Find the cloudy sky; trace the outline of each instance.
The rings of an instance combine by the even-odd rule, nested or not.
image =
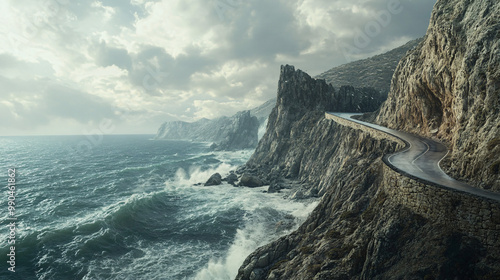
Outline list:
[[[434,0],[182,0],[107,0],[95,1],[45,0],[5,0],[0,2],[0,35],[2,39],[0,46],[0,135],[19,135],[84,134],[101,128],[105,133],[128,134],[137,133],[154,134],[162,121],[177,120],[192,121],[203,117],[214,118],[257,106],[275,96],[280,64],[292,64],[313,76],[350,61],[384,52],[425,34]]]

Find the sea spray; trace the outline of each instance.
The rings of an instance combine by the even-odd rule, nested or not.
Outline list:
[[[254,189],[243,189],[236,200],[240,207],[246,211],[244,226],[238,229],[230,247],[222,258],[212,258],[209,262],[202,270],[198,272],[194,279],[198,280],[215,279],[234,279],[239,268],[247,256],[257,248],[277,239],[281,236],[288,234],[297,229],[300,224],[304,221],[317,204],[317,201],[309,201],[301,202],[285,199],[279,194],[265,194],[261,191],[266,188],[256,188]]]

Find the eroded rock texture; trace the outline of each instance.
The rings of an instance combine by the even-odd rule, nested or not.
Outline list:
[[[387,177],[383,170],[382,155],[401,148],[398,144],[364,131],[340,125],[333,121],[324,118],[324,110],[339,110],[332,89],[321,80],[313,80],[302,72],[285,65],[280,79],[277,104],[270,117],[267,131],[246,168],[267,177],[269,181],[285,176],[306,186],[310,195],[322,195],[321,202],[302,226],[293,233],[258,249],[248,257],[240,268],[236,279],[469,279],[491,277],[500,273],[498,262],[498,241],[492,247],[478,239],[474,233],[468,234],[455,227],[452,215],[445,222],[427,218],[403,203],[393,195],[399,191],[388,188],[398,187],[390,182],[395,177]],[[440,203],[440,199],[426,199],[427,203],[416,207],[423,210],[431,208],[433,203]]]

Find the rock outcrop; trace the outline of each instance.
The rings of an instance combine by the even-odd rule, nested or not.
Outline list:
[[[249,111],[242,111],[231,117],[223,117],[213,120],[203,119],[199,121],[191,123],[179,121],[173,122],[165,122],[159,129],[155,139],[176,140],[186,140],[206,142],[213,142],[213,148],[217,150],[233,150],[255,148],[258,142],[258,131],[260,124],[257,117],[251,115]]]
[[[222,183],[222,177],[219,173],[215,173],[210,177],[204,185],[205,186],[212,186],[221,185]]]
[[[264,186],[265,184],[265,182],[261,179],[258,177],[251,174],[249,174],[245,173],[241,176],[239,185],[241,186],[248,187],[257,187]]]
[[[228,176],[221,180],[228,182],[227,183],[231,185],[236,186],[236,182],[238,181],[238,176],[233,172],[231,172]]]
[[[492,0],[476,1],[455,0],[445,1],[440,0],[436,3],[427,33],[423,41],[400,62],[392,81],[392,88],[387,101],[382,107],[375,121],[382,125],[440,139],[447,144],[451,152],[443,167],[454,176],[482,188],[500,191],[500,23],[500,2]]]
[[[307,196],[315,196],[322,195],[329,184],[328,180],[322,181],[322,169],[315,169],[319,160],[330,160],[331,152],[323,147],[336,144],[324,140],[329,138],[330,128],[322,123],[325,111],[350,112],[367,112],[376,110],[383,101],[376,97],[380,95],[376,90],[369,88],[358,89],[348,86],[342,87],[338,91],[321,79],[316,80],[300,70],[295,70],[294,66],[282,66],[278,87],[277,102],[269,117],[266,133],[259,143],[258,147],[246,165],[248,171],[252,171],[271,184],[282,178],[295,179],[304,183],[303,187],[307,189]]]

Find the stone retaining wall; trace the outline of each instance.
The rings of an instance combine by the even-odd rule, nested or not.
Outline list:
[[[432,221],[467,234],[478,239],[486,246],[492,248],[500,248],[500,204],[496,202],[453,190],[425,184],[400,174],[384,164],[384,176],[383,187],[389,198],[400,204],[404,205],[415,212]]]

